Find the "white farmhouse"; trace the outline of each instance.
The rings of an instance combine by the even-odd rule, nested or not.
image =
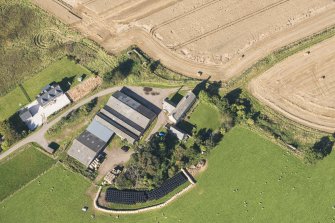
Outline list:
[[[19,115],[21,119],[27,126],[31,130],[33,130],[44,123],[48,117],[66,106],[71,103],[68,97],[64,93],[58,84],[51,85],[47,85],[37,97],[34,101],[29,104],[19,111]]]

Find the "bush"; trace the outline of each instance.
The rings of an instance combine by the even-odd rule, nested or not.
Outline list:
[[[317,160],[321,160],[322,159],[330,154],[333,148],[334,144],[334,139],[333,139],[328,136],[324,136],[326,137],[322,137],[319,141],[314,144],[314,146],[308,149],[307,150],[305,154],[305,160],[309,163],[314,164]]]

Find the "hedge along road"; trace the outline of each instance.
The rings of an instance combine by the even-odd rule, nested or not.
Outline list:
[[[89,97],[82,100],[71,107],[60,115],[51,121],[46,123],[39,129],[34,132],[27,137],[17,143],[6,151],[0,154],[0,160],[6,158],[7,156],[21,148],[25,145],[29,143],[36,143],[40,145],[40,146],[47,151],[50,151],[50,148],[48,146],[49,142],[45,139],[45,135],[49,128],[54,125],[71,112],[86,104],[92,100],[97,97],[101,97],[112,93],[116,91],[121,89],[121,86],[115,86],[117,87],[112,87],[101,91]],[[154,91],[159,93],[158,97],[159,97],[158,101],[161,101],[176,90],[175,88],[171,88],[163,89],[155,88]],[[137,93],[144,87],[129,87]],[[155,105],[157,106],[157,101]]]

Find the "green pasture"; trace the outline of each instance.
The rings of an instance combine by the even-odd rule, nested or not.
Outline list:
[[[167,207],[156,211],[133,215],[122,215],[118,217],[93,212],[91,206],[92,202],[85,193],[90,183],[80,176],[66,170],[61,166],[52,169],[9,199],[2,203],[0,210],[0,222],[19,222],[22,218],[27,222],[65,222],[79,223],[89,222],[158,223],[173,223],[177,222],[192,223],[210,222],[212,223],[233,222],[331,222],[335,214],[335,192],[333,188],[335,177],[335,154],[332,154],[315,166],[309,166],[304,164],[298,159],[278,146],[265,139],[261,136],[242,127],[234,127],[224,138],[221,144],[211,152],[208,162],[208,169],[197,177],[198,182],[196,187]],[[85,213],[80,210],[83,205],[87,205],[91,208]],[[12,210],[21,210],[19,215]],[[90,218],[93,213],[95,218]]]
[[[20,188],[32,180],[52,166],[55,162],[54,160],[36,149],[33,145],[27,145],[24,149],[16,154],[12,155],[8,160],[2,161],[0,163],[0,201],[12,194]]]

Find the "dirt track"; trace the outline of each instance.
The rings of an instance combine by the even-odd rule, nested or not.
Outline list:
[[[335,92],[335,37],[334,37],[303,52],[297,54],[276,65],[265,73],[251,81],[249,88],[252,94],[264,103],[279,112],[295,121],[314,128],[331,133],[335,133],[335,102],[334,98]],[[306,53],[310,50],[310,54]]]
[[[187,76],[197,76],[197,71],[202,71],[204,79],[210,74],[213,79],[226,81],[239,75],[246,69],[258,60],[274,50],[295,41],[335,24],[335,2],[331,0],[272,0],[235,1],[231,0],[124,0],[117,1],[113,0],[76,0],[65,0],[73,5],[73,12],[81,17],[80,21],[67,20],[65,14],[71,14],[65,8],[61,9],[50,6],[55,4],[53,0],[32,0],[38,5],[51,12],[64,21],[70,24],[103,46],[110,52],[116,53],[132,44],[136,44],[152,57],[159,60],[168,67]]]

